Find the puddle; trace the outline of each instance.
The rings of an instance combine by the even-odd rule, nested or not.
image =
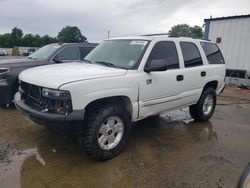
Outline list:
[[[5,150],[5,155],[0,165],[0,183],[1,187],[20,187],[20,182],[22,166],[25,160],[26,160],[31,157],[35,156],[36,160],[43,166],[45,166],[45,162],[38,152],[36,148],[33,148],[21,151],[13,150],[9,149],[11,148],[9,146],[8,150]]]

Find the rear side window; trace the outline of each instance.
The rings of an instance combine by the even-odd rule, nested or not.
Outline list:
[[[191,67],[203,65],[202,59],[198,49],[196,45],[194,43],[188,42],[180,42],[180,44],[184,60],[185,67]]]
[[[157,43],[156,43],[152,50],[150,55],[148,59],[148,61],[157,60],[164,60],[166,61],[168,65],[168,69],[178,69],[179,67],[179,63],[177,51],[174,42],[168,41],[162,41]]]
[[[204,51],[207,58],[209,64],[223,64],[225,63],[221,52],[217,45],[212,43],[205,42],[201,42],[201,45]]]

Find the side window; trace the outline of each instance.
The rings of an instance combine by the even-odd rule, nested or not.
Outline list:
[[[56,56],[58,60],[62,61],[69,60],[79,60],[81,59],[80,50],[79,52],[79,47],[77,46],[69,46],[71,47],[66,47],[60,51],[59,52]]]
[[[205,42],[201,42],[201,45],[204,51],[207,58],[209,64],[223,64],[225,63],[221,52],[217,45],[212,43]]]
[[[179,61],[177,52],[176,47],[174,43],[174,42],[167,41],[164,41],[156,43],[152,50],[150,55],[149,56],[148,61],[157,60],[164,60],[166,61],[168,65],[168,69],[178,69],[179,67]]]
[[[91,47],[80,47],[81,55],[81,59],[82,59],[87,55],[88,55],[89,52],[92,51],[93,48]]]
[[[180,42],[180,44],[184,60],[185,67],[188,68],[186,67],[191,67],[203,65],[202,59],[198,49],[196,45],[194,43],[188,42]]]

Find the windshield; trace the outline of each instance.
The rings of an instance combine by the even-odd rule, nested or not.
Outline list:
[[[146,49],[148,42],[149,41],[141,40],[108,40],[103,42],[99,45],[85,57],[85,60],[89,62],[94,63],[101,64],[105,66],[110,66],[118,68],[127,69],[131,69],[135,68],[142,55]]]
[[[50,44],[45,46],[44,46],[29,56],[28,57],[28,58],[35,59],[39,59],[43,60],[46,59],[52,55],[60,46],[61,45],[54,44]]]

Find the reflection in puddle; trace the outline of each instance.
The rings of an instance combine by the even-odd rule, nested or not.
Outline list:
[[[0,165],[0,183],[1,187],[20,187],[20,181],[22,166],[25,160],[26,160],[31,157],[35,156],[36,160],[42,165],[45,166],[45,162],[38,152],[36,148],[27,149],[22,151],[19,151],[11,150],[10,147],[6,154],[5,159],[1,160],[3,161]]]
[[[210,141],[214,140],[218,140],[218,135],[215,130],[214,130],[212,125],[210,121],[208,121],[206,122],[200,123],[194,122],[185,127],[188,132],[189,132],[196,141],[204,140],[208,140]]]

